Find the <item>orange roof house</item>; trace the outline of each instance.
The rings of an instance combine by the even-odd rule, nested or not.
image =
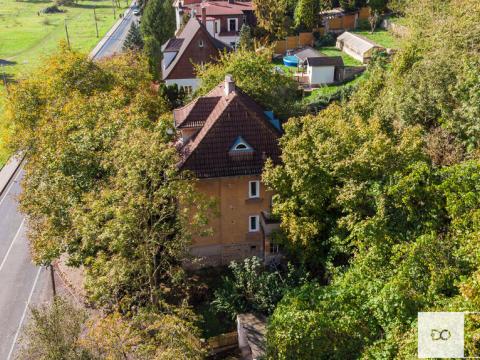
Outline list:
[[[261,175],[265,162],[269,157],[277,164],[280,160],[280,149],[278,143],[281,133],[279,121],[236,86],[231,77],[227,76],[225,81],[206,95],[195,100],[182,108],[174,110],[175,126],[179,133],[178,149],[181,155],[180,168],[192,172],[199,180],[196,184],[197,190],[206,196],[215,198],[219,206],[219,216],[210,219],[210,225],[213,231],[211,236],[194,238],[191,250],[193,255],[203,258],[205,264],[214,265],[226,264],[232,261],[256,255],[267,260],[278,251],[269,239],[271,234],[279,225],[271,221],[270,212],[272,193],[265,188],[261,181]]]

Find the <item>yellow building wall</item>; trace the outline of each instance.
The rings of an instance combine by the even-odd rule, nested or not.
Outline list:
[[[214,265],[219,264],[227,264],[231,261],[256,255],[261,256],[263,252],[263,237],[259,224],[259,232],[249,232],[249,216],[260,215],[262,211],[270,210],[272,192],[266,191],[265,187],[260,181],[260,197],[255,199],[249,199],[249,181],[261,180],[259,176],[244,176],[203,179],[198,180],[195,185],[198,192],[208,197],[216,199],[218,210],[217,214],[210,217],[208,226],[211,231],[211,235],[205,236],[194,236],[192,240],[192,255],[205,258],[204,263]]]

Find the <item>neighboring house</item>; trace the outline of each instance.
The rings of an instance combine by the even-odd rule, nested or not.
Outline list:
[[[176,84],[189,94],[199,86],[199,80],[196,75],[194,64],[202,65],[211,62],[215,61],[219,58],[221,51],[230,51],[231,48],[217,39],[213,38],[202,24],[195,18],[191,18],[177,36],[167,41],[162,47],[163,58],[162,63],[162,80],[168,85]]]
[[[177,144],[182,159],[179,167],[194,174],[197,179],[196,188],[202,194],[217,200],[219,215],[211,218],[209,224],[213,234],[206,236],[194,236],[191,248],[192,255],[203,259],[202,265],[216,265],[227,264],[231,261],[253,256],[258,256],[267,260],[279,250],[270,240],[271,232],[278,228],[278,223],[270,218],[272,193],[265,188],[261,181],[261,175],[265,162],[269,157],[275,164],[280,162],[280,150],[278,142],[281,135],[280,123],[271,112],[266,111],[257,103],[236,86],[231,77],[227,76],[224,83],[219,85],[206,95],[198,98],[184,107],[174,110],[174,119],[180,138]]]
[[[243,24],[255,27],[256,23],[252,2],[248,1],[230,0],[225,1],[217,0],[209,0],[205,1],[195,0],[177,0],[174,4],[176,11],[177,25],[177,29],[181,28],[183,19],[187,16],[195,16],[206,21],[206,27],[211,35],[225,43],[234,46],[238,43],[239,37],[239,33]]]
[[[305,72],[306,78],[303,82],[307,82],[311,86],[318,86],[327,84],[331,84],[339,80],[340,71],[343,69],[344,65],[343,60],[340,56],[330,57],[323,54],[310,47],[306,47],[299,50],[294,54],[299,60],[299,64]]]
[[[337,38],[336,47],[347,54],[363,63],[368,63],[372,56],[374,51],[383,49],[383,47],[368,39],[360,35],[348,32],[345,32]]]

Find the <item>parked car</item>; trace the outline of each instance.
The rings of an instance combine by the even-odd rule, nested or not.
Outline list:
[[[133,13],[135,16],[139,16],[141,13],[140,9],[139,8],[135,8],[133,11]]]

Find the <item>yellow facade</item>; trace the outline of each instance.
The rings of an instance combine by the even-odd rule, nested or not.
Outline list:
[[[271,205],[272,192],[266,190],[259,176],[246,176],[224,177],[197,180],[196,186],[199,193],[216,200],[217,213],[210,218],[208,226],[211,230],[211,236],[194,236],[192,240],[191,253],[202,260],[202,265],[214,265],[227,264],[231,261],[253,256],[263,257],[265,253],[264,234],[260,222],[263,211],[269,212]],[[258,197],[251,197],[250,188],[252,180],[259,182],[259,188]],[[257,230],[252,231],[250,222],[253,216],[258,216]]]

